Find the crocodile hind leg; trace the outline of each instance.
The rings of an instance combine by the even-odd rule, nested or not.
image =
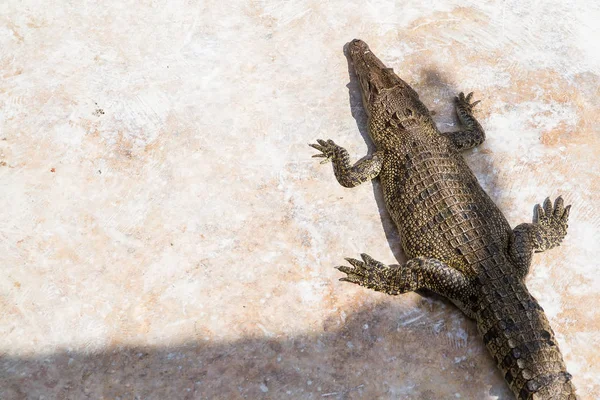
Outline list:
[[[485,134],[482,127],[475,118],[473,114],[473,109],[480,101],[471,102],[473,94],[471,91],[466,97],[462,91],[456,99],[456,111],[460,122],[466,128],[460,131],[444,133],[452,142],[458,150],[466,150],[482,144],[485,139]]]
[[[558,246],[566,235],[568,226],[568,219],[571,205],[565,207],[563,199],[559,196],[555,201],[554,206],[548,197],[544,202],[543,207],[538,204],[534,209],[533,222],[520,224],[513,230],[509,246],[509,253],[514,262],[517,267],[520,278],[525,277],[528,273],[531,262],[533,252],[542,252]]]
[[[420,257],[411,259],[403,265],[386,265],[375,260],[366,254],[361,254],[362,261],[349,258],[345,258],[351,266],[340,266],[336,268],[347,275],[340,280],[354,283],[371,289],[389,294],[396,295],[420,289],[428,289],[449,299],[465,303],[473,301],[474,292],[468,279],[459,271],[450,267],[437,259]]]
[[[373,179],[378,176],[382,166],[382,152],[377,152],[370,156],[363,159],[352,165],[350,164],[348,152],[342,147],[336,144],[331,140],[317,140],[318,144],[310,144],[310,146],[321,152],[312,157],[317,157],[326,158],[321,163],[332,161],[336,178],[341,185],[348,188],[354,187],[362,183]]]

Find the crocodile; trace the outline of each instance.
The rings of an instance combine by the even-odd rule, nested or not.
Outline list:
[[[517,399],[577,399],[575,389],[558,346],[556,338],[543,309],[529,291],[524,280],[530,269],[533,253],[546,251],[559,245],[566,235],[570,207],[559,196],[553,203],[549,198],[534,207],[532,223],[523,223],[512,229],[504,215],[485,192],[460,153],[484,143],[485,132],[472,111],[479,101],[473,101],[473,93],[460,93],[454,100],[461,131],[440,132],[427,108],[413,89],[378,58],[364,41],[356,39],[346,45],[346,50],[359,82],[365,111],[368,117],[367,128],[375,149],[371,154],[352,165],[348,152],[332,140],[321,140],[309,145],[320,152],[312,156],[323,158],[322,163],[332,162],[335,176],[342,187],[351,188],[375,178],[379,179],[386,207],[399,232],[401,245],[408,261],[402,265],[386,265],[365,254],[361,254],[361,260],[346,257],[348,264],[336,268],[346,274],[341,280],[392,295],[427,289],[450,300],[468,317],[474,320],[486,346]]]

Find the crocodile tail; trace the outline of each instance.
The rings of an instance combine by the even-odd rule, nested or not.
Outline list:
[[[516,278],[505,277],[502,286],[497,280],[488,284],[482,282],[483,297],[476,317],[478,329],[482,333],[484,342],[503,374],[506,381],[519,400],[576,400],[575,389],[571,381],[571,376],[567,371],[553,331],[543,309],[529,292],[524,284]]]

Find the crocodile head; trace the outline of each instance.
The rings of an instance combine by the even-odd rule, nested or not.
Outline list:
[[[352,62],[356,74],[360,83],[364,107],[368,115],[371,116],[373,108],[377,106],[377,100],[381,98],[383,93],[390,89],[399,87],[404,90],[407,95],[418,99],[417,93],[407,84],[395,74],[392,68],[387,68],[379,58],[372,53],[367,44],[363,41],[358,39],[353,39],[347,46],[347,52]]]

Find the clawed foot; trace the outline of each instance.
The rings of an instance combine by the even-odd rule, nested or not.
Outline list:
[[[321,152],[312,156],[314,158],[326,158],[320,164],[325,164],[333,159],[337,151],[338,151],[342,148],[331,140],[324,141],[326,140],[317,139],[318,144],[308,144],[312,147]]]
[[[460,92],[458,97],[455,98],[457,104],[457,108],[460,110],[461,109],[465,111],[471,112],[474,107],[479,103],[480,103],[480,100],[474,101],[476,102],[471,103],[471,100],[473,96],[473,92],[470,93],[465,96],[463,92]]]
[[[408,287],[406,276],[409,269],[404,266],[395,265],[389,266],[384,264],[363,253],[361,255],[362,261],[350,258],[344,258],[352,266],[341,266],[335,267],[340,271],[347,274],[347,276],[339,279],[342,281],[351,282],[374,290],[383,292],[394,295],[406,292],[414,289]]]
[[[546,198],[543,204],[543,207],[538,204],[534,209],[534,213],[533,222],[538,224],[541,226],[548,237],[536,251],[540,252],[552,247],[545,242],[558,244],[566,235],[568,226],[568,219],[571,206],[565,207],[563,199],[559,196],[555,201],[553,206],[549,198]]]

